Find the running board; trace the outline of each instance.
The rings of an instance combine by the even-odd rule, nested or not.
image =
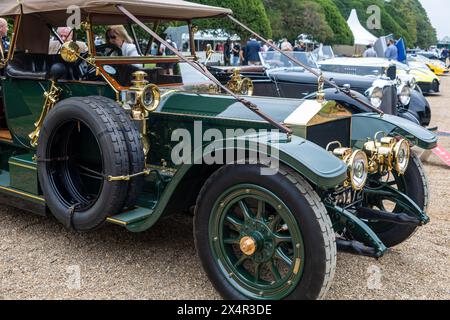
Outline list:
[[[106,218],[107,222],[115,224],[126,227],[127,226],[132,224],[146,219],[152,215],[153,211],[153,210],[147,208],[141,207],[137,207],[133,209],[111,217]]]

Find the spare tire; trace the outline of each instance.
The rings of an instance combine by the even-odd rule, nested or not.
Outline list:
[[[40,184],[49,209],[57,219],[67,227],[80,231],[87,231],[97,228],[105,221],[106,217],[117,214],[121,211],[125,204],[128,188],[128,181],[121,180],[115,181],[108,181],[108,177],[114,177],[125,176],[129,174],[129,163],[127,147],[123,133],[119,124],[105,109],[98,101],[90,98],[69,98],[58,103],[48,114],[41,129],[37,149],[38,175]]]
[[[92,99],[102,106],[117,122],[119,124],[120,128],[124,135],[126,145],[127,145],[130,169],[130,174],[142,173],[145,168],[145,157],[143,143],[141,134],[137,128],[136,125],[122,107],[113,100],[102,96],[90,96],[89,99]],[[144,182],[144,176],[140,175],[130,180],[124,208],[128,209],[133,208],[136,204],[138,198],[141,194]]]

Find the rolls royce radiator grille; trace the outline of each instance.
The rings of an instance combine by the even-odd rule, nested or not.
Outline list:
[[[329,143],[335,141],[339,141],[343,147],[350,147],[351,141],[351,118],[345,118],[329,122],[308,127],[306,133],[308,141],[309,140],[324,148],[326,148]]]

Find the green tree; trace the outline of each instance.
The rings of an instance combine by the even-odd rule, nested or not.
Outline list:
[[[341,13],[340,13],[336,4],[333,0],[314,0],[318,3],[324,8],[326,19],[329,25],[332,29],[334,33],[334,38],[328,43],[333,44],[341,44],[352,45],[354,40],[353,35],[346,21],[348,16],[344,18]]]
[[[265,0],[265,3],[271,23],[274,37],[278,39],[286,37],[291,40],[296,39],[299,34],[302,33],[310,34],[320,41],[331,41],[334,35],[333,31],[326,21],[324,12],[320,5],[312,1],[290,0],[281,1],[273,0]]]
[[[272,29],[262,0],[192,0],[190,1],[203,4],[228,8],[232,9],[235,17],[255,31],[265,37],[272,38]],[[225,18],[223,19],[204,19],[195,21],[195,24],[201,29],[221,29],[232,34],[236,33],[243,38],[250,36],[246,31],[232,22],[231,20]]]
[[[431,23],[425,10],[421,5],[419,0],[393,0],[389,1],[377,0],[333,0],[343,16],[347,19],[352,9],[356,9],[360,21],[364,26],[369,16],[367,12],[367,8],[372,5],[377,5],[381,11],[381,29],[377,30],[368,30],[377,36],[392,34],[397,38],[403,37],[408,47],[419,46],[425,48],[437,42],[436,32]]]

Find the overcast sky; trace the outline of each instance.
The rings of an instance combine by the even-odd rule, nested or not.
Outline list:
[[[446,36],[450,36],[450,25],[449,21],[450,17],[450,13],[449,8],[450,4],[450,0],[420,0],[423,6],[427,11],[432,24],[436,28],[438,35],[438,39],[441,39]]]

